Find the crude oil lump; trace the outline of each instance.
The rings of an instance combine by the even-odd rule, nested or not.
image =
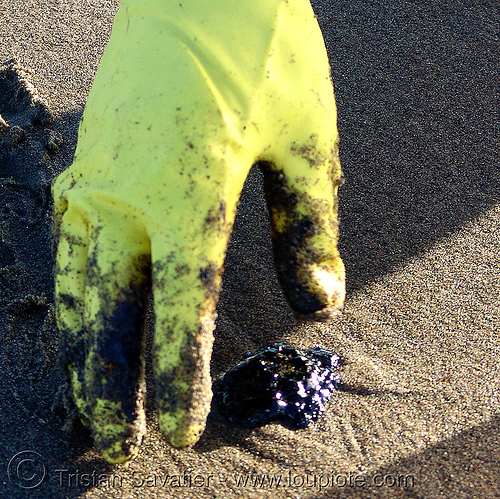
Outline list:
[[[341,358],[333,352],[316,347],[304,352],[284,343],[275,343],[258,350],[255,354],[248,354],[246,359],[231,369],[214,383],[214,395],[224,416],[232,423],[243,427],[252,428],[264,425],[272,421],[277,421],[292,429],[304,428],[312,421],[316,421],[324,410],[326,402],[340,382],[340,376],[335,372]]]

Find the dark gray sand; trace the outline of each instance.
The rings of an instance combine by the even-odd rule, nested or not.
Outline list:
[[[228,497],[317,498],[346,497],[481,498],[500,497],[500,317],[500,170],[498,152],[498,37],[499,11],[497,1],[426,1],[317,0],[313,2],[328,47],[338,106],[342,164],[347,182],[341,190],[341,251],[347,267],[348,291],[345,313],[330,325],[295,323],[278,286],[272,264],[268,221],[258,172],[253,172],[246,185],[226,263],[212,368],[215,377],[233,365],[245,352],[275,341],[286,341],[305,349],[318,344],[342,355],[343,390],[333,395],[321,420],[306,429],[294,432],[275,424],[251,431],[232,428],[213,410],[205,433],[193,450],[170,449],[158,431],[153,401],[148,403],[148,432],[138,458],[128,465],[107,466],[95,453],[86,434],[78,428],[68,440],[52,407],[61,380],[56,363],[57,337],[54,322],[48,186],[52,178],[70,164],[76,143],[78,122],[118,5],[116,1],[3,0],[0,5],[0,62],[16,57],[24,67],[33,69],[30,79],[55,116],[44,124],[22,109],[8,109],[0,80],[0,115],[28,131],[25,138],[2,137],[0,144],[0,492],[1,498],[103,498]],[[37,489],[22,489],[36,484],[46,470],[45,480]],[[8,462],[21,450],[40,454],[23,454]]]

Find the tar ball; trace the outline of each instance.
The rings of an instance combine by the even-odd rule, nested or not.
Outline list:
[[[332,352],[316,347],[306,351],[298,350],[291,346],[283,343],[275,343],[258,350],[255,354],[248,354],[244,361],[236,365],[214,383],[214,396],[222,413],[231,423],[241,427],[254,428],[276,421],[291,429],[305,428],[311,421],[316,421],[325,409],[325,404],[340,382],[340,376],[336,372],[341,357]]]

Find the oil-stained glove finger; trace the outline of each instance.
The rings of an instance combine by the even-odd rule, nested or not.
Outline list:
[[[235,217],[238,198],[251,162],[227,150],[224,155],[212,150],[213,144],[201,147],[204,159],[204,167],[190,173],[190,182],[180,190],[175,207],[169,212],[170,220],[168,228],[151,236],[152,285],[155,321],[155,329],[152,354],[154,370],[157,383],[157,398],[160,428],[173,446],[182,447],[194,445],[202,434],[209,411],[212,396],[210,370],[210,364],[216,315],[215,311],[221,284],[224,258]],[[195,163],[199,152],[193,148],[191,162]]]
[[[337,248],[338,236],[337,191],[340,180],[340,168],[335,150],[318,143],[316,137],[312,136],[309,140],[309,145],[302,150],[294,150],[296,157],[288,156],[289,163],[282,169],[272,163],[264,162],[260,163],[264,176],[264,186],[271,219],[273,247],[276,270],[283,291],[297,318],[313,320],[328,320],[337,315],[342,310],[345,296],[345,270]],[[290,166],[293,161],[310,163],[302,166],[302,171],[308,171],[308,176],[296,176]]]
[[[61,362],[71,384],[74,400],[84,422],[91,431],[96,447],[108,462],[124,462],[136,454],[145,431],[144,401],[145,397],[144,374],[144,322],[150,282],[150,251],[147,239],[136,226],[113,207],[103,204],[97,208],[94,201],[94,212],[85,214],[72,207],[62,217],[62,225],[57,254],[56,304],[60,336],[60,352]]]
[[[160,429],[174,447],[184,447],[194,445],[203,432],[209,411],[212,396],[210,370],[210,364],[216,315],[215,310],[220,288],[224,248],[219,248],[219,254],[212,254],[209,261],[198,249],[191,259],[186,259],[186,253],[174,251],[159,238],[153,241],[153,287],[155,322],[155,330],[153,348],[153,363],[157,385],[156,390]],[[223,243],[224,235],[217,240]]]
[[[259,123],[258,137],[261,145],[258,157],[264,176],[264,187],[271,218],[273,245],[277,274],[286,297],[298,319],[327,320],[337,315],[343,306],[345,294],[345,271],[338,249],[338,206],[337,191],[342,179],[338,150],[337,113],[327,56],[319,26],[303,2],[294,6],[300,14],[291,9],[283,9],[281,22],[277,28],[267,66],[270,76],[260,90],[258,98],[259,105],[255,122]],[[295,43],[293,33],[301,32],[300,43]]]
[[[86,357],[84,375],[84,391],[90,411],[92,433],[96,447],[109,462],[124,462],[136,454],[146,429],[144,409],[145,397],[144,364],[144,324],[148,298],[150,277],[150,248],[143,230],[127,217],[116,211],[116,207],[100,206],[98,210],[99,216],[92,225],[90,233],[89,256],[86,269],[84,327],[87,334]]]

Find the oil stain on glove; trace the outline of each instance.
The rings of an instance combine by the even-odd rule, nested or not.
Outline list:
[[[160,428],[174,447],[195,445],[204,429],[212,398],[210,368],[216,305],[220,289],[224,258],[235,217],[238,200],[250,168],[257,163],[262,168],[271,220],[276,269],[287,299],[299,318],[328,321],[342,309],[344,298],[344,267],[338,252],[337,190],[341,179],[334,95],[323,38],[308,0],[183,0],[174,3],[161,0],[123,0],[82,117],[74,163],[53,182],[55,240],[57,244],[56,269],[56,306],[62,363],[80,419],[90,428],[96,447],[108,462],[125,462],[136,454],[145,431],[144,398],[144,320],[149,291],[153,294],[155,321],[153,362],[156,378]]]

